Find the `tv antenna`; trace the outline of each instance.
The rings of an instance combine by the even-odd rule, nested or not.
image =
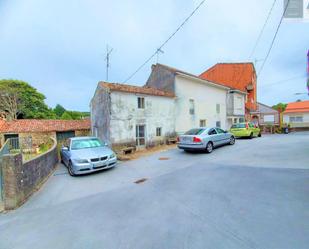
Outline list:
[[[106,58],[105,56],[106,64],[106,81],[108,81],[108,78],[109,74],[108,76],[110,64],[110,56],[113,50],[113,48],[109,48],[108,44],[106,47]]]

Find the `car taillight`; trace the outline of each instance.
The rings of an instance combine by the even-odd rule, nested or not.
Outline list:
[[[193,140],[194,143],[199,143],[203,141],[199,138],[197,137],[194,137]]]
[[[250,128],[249,127],[247,123],[246,124],[246,129]]]

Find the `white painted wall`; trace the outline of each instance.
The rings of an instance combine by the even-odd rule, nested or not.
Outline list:
[[[111,119],[110,123],[111,135],[111,143],[123,143],[135,141],[136,135],[136,124],[146,124],[146,142],[154,141],[162,139],[162,137],[156,137],[156,127],[162,127],[162,135],[169,133],[175,132],[175,118],[174,111],[175,107],[173,98],[163,97],[159,96],[143,95],[131,93],[119,92],[113,91],[111,94]],[[137,97],[145,97],[145,109],[138,109],[138,104]]]
[[[227,90],[219,88],[203,83],[199,80],[192,79],[177,75],[175,81],[175,93],[177,97],[175,102],[176,132],[183,133],[190,129],[195,127],[199,127],[200,120],[204,119],[208,120],[206,124],[209,127],[216,126],[216,121],[221,121],[221,129],[226,129],[226,100]],[[193,98],[195,105],[195,114],[190,116],[189,109],[189,100]],[[216,104],[220,104],[220,113],[216,113]]]
[[[307,112],[303,113],[288,113],[283,115],[283,122],[291,125],[291,127],[296,127],[294,128],[300,127],[298,128],[305,127],[309,127],[309,113]],[[300,122],[290,123],[290,117],[298,117],[301,116],[303,117],[303,122]]]

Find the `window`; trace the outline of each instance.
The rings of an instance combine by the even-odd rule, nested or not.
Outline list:
[[[221,121],[217,121],[216,123],[216,127],[219,127],[220,129],[221,125]]]
[[[222,134],[226,132],[225,131],[219,128],[216,128],[218,134]]]
[[[194,101],[195,100],[191,99],[189,101],[189,112],[192,116],[193,115],[195,114]]]
[[[211,129],[208,133],[208,135],[216,135],[217,133],[215,129]]]
[[[156,136],[160,137],[161,135],[162,137],[162,128],[161,127],[157,127],[156,130]]]
[[[289,120],[291,123],[294,122],[303,122],[303,117],[301,116],[291,116],[290,115]]]
[[[198,135],[202,134],[205,130],[206,129],[192,129],[188,131],[183,135]]]
[[[138,97],[138,109],[144,109],[145,107],[145,98],[143,97]]]
[[[200,127],[206,127],[206,120],[204,119],[202,120],[200,120]]]
[[[238,119],[236,118],[234,118],[233,123],[237,123],[238,121]]]
[[[219,114],[220,114],[220,104],[216,104],[216,113]]]

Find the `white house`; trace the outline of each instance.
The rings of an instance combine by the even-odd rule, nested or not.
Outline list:
[[[220,127],[223,129],[229,129],[233,122],[238,122],[245,119],[245,105],[246,93],[241,91],[229,88],[229,87],[202,79],[192,74],[160,64],[152,65],[152,72],[145,86],[150,86],[158,89],[170,91],[174,93],[176,97],[175,104],[175,125],[177,133],[182,133],[193,127],[206,126],[210,127],[212,126]]]
[[[135,145],[139,147],[149,146],[164,142],[165,138],[171,136],[175,133],[175,97],[173,93],[147,87],[142,87],[111,83],[100,82],[97,87],[95,94],[91,102],[91,111],[92,133],[103,140],[115,145]]]
[[[245,118],[245,103],[246,93],[230,88],[226,86],[208,81],[191,74],[160,64],[152,65],[152,71],[146,85],[142,87],[113,83],[101,82],[99,83],[91,103],[91,111],[92,131],[94,135],[114,145],[123,145],[150,146],[155,144],[164,142],[166,138],[176,134],[181,134],[195,127],[220,127],[223,129],[229,129],[233,122],[238,122]]]
[[[290,125],[291,128],[300,129],[309,129],[309,100],[305,101],[302,101],[290,103],[287,105],[286,109],[283,114],[283,122]]]

